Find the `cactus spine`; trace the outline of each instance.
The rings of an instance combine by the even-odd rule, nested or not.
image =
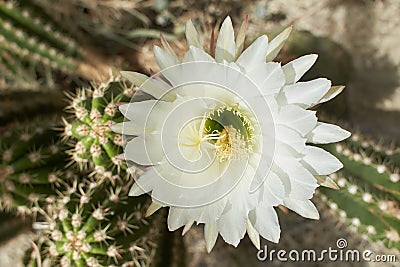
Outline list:
[[[59,74],[88,79],[101,78],[108,77],[108,72],[109,66],[101,56],[92,49],[82,46],[82,41],[78,43],[75,34],[62,29],[63,27],[44,12],[42,8],[34,2],[22,0],[16,1],[0,1],[0,89],[9,88],[11,86],[16,89],[37,89],[44,85],[54,87],[58,84],[55,79]]]
[[[39,116],[42,114],[46,114],[46,115],[59,113],[64,105],[63,97],[62,93],[56,90],[48,90],[44,89],[41,91],[0,91],[0,127],[7,125],[8,123],[13,124],[17,121],[20,125],[23,121],[30,120],[35,116]]]
[[[110,130],[111,125],[118,122],[122,122],[123,118],[117,107],[117,102],[128,102],[133,95],[135,86],[117,81],[113,78],[109,81],[98,85],[93,85],[93,88],[86,88],[79,90],[76,96],[70,96],[72,101],[69,110],[73,115],[68,119],[64,119],[65,129],[64,134],[73,148],[70,153],[73,160],[82,166],[92,166],[95,174],[99,177],[110,179],[119,174],[122,169],[126,169],[126,164],[118,156],[122,151],[123,140],[121,135],[115,133]]]
[[[45,224],[45,229],[38,241],[42,254],[42,260],[49,262],[53,265],[62,266],[147,266],[153,261],[155,245],[151,238],[157,236],[156,228],[152,227],[152,222],[145,218],[145,208],[146,198],[132,200],[127,198],[127,192],[131,183],[112,186],[108,183],[100,183],[85,177],[82,182],[75,180],[59,189],[59,196],[54,198],[45,205],[42,212],[46,219]],[[36,266],[37,259],[31,261],[31,266]]]
[[[66,157],[63,151],[63,146],[57,136],[56,131],[35,126],[22,129],[15,129],[4,132],[1,137],[1,143],[0,152],[1,156],[0,175],[0,206],[5,209],[17,208],[19,212],[24,214],[29,213],[36,212],[38,207],[45,202],[48,196],[55,194],[54,186],[70,175],[64,171]]]
[[[37,78],[41,78],[45,80],[47,84],[52,84],[51,71],[56,70],[66,73],[72,73],[78,66],[78,60],[80,57],[76,43],[74,40],[58,29],[56,25],[31,5],[22,4],[15,1],[0,2],[0,45],[1,51],[0,56],[2,68],[9,79],[13,79],[18,87],[27,87],[38,86]]]
[[[400,185],[399,181],[400,157],[400,150],[393,145],[386,147],[381,144],[377,144],[362,137],[358,134],[354,134],[351,139],[336,145],[331,145],[326,147],[329,151],[341,160],[344,165],[343,171],[330,176],[342,189],[338,191],[333,191],[329,189],[321,188],[321,192],[324,194],[323,198],[328,204],[331,209],[337,212],[338,216],[344,221],[349,223],[352,229],[359,231],[364,237],[375,241],[379,241],[389,248],[395,248],[400,251]]]

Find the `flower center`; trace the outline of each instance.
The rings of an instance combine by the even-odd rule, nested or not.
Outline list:
[[[249,151],[247,144],[243,137],[238,130],[232,127],[233,126],[228,126],[220,133],[220,137],[215,143],[216,150],[216,154],[218,158],[221,162],[231,159],[239,159],[247,156]]]
[[[249,155],[252,149],[254,127],[253,128],[250,122],[244,114],[234,107],[227,106],[221,107],[205,115],[207,116],[204,125],[204,136],[213,136],[208,141],[214,144],[216,150],[216,154],[221,163],[222,162],[231,159],[241,159]]]

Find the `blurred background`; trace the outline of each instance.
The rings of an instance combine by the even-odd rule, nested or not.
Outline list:
[[[303,79],[307,80],[318,77],[328,77],[336,85],[346,85],[344,92],[336,99],[319,110],[326,120],[335,121],[375,144],[397,149],[400,138],[400,0],[254,0],[208,0],[177,0],[173,1],[163,0],[30,0],[4,1],[0,2],[0,132],[36,117],[40,119],[45,114],[62,114],[66,105],[64,92],[74,92],[77,87],[87,87],[92,82],[106,82],[111,74],[123,70],[139,71],[147,74],[158,71],[152,52],[153,45],[160,45],[160,31],[170,43],[176,53],[181,56],[187,48],[184,39],[185,22],[190,18],[203,33],[203,38],[208,39],[213,28],[218,28],[225,16],[230,15],[236,30],[246,17],[250,17],[246,44],[265,32],[270,40],[279,32],[290,25],[294,26],[291,36],[276,60],[285,63],[304,54],[317,53],[319,58],[316,64]],[[262,240],[271,249],[295,249],[308,248],[325,249],[330,246],[335,247],[337,238],[347,238],[349,248],[370,249],[378,252],[398,255],[399,240],[398,233],[390,245],[376,238],[373,242],[345,223],[321,194],[315,200],[321,211],[321,221],[306,220],[295,214],[280,214],[282,231],[281,242],[277,245]],[[283,264],[279,262],[259,262],[256,256],[257,251],[247,238],[236,249],[219,240],[211,255],[206,253],[202,229],[194,227],[184,238],[187,266],[264,266],[269,264],[279,266]],[[0,267],[17,266],[30,246],[29,237],[31,230],[30,222],[4,212],[0,217]],[[340,266],[397,266],[393,263],[341,262]],[[304,266],[336,266],[335,262],[305,262]],[[395,223],[400,224],[397,198]],[[398,174],[398,164],[390,172]],[[285,263],[296,267],[302,263]],[[378,165],[387,162],[378,158]]]

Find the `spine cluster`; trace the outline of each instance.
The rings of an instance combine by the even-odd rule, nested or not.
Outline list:
[[[71,147],[69,153],[73,162],[78,164],[81,168],[85,167],[92,170],[92,174],[100,180],[106,180],[115,181],[127,175],[125,171],[127,167],[120,155],[124,151],[122,150],[123,140],[122,135],[112,132],[110,126],[116,123],[123,121],[123,117],[118,108],[118,103],[123,102],[129,102],[135,91],[134,86],[118,81],[114,77],[107,83],[102,83],[97,85],[93,85],[93,88],[84,88],[79,90],[76,95],[70,96],[71,103],[67,110],[72,114],[69,118],[64,119],[65,130],[64,135]]]
[[[26,128],[9,130],[2,133],[0,138],[1,142],[0,153],[1,157],[0,162],[0,205],[2,209],[10,210],[16,208],[21,214],[29,214],[36,213],[38,208],[46,202],[47,197],[56,193],[55,187],[63,181],[68,179],[72,174],[65,170],[66,157],[63,151],[65,148],[62,144],[55,131],[50,128],[44,128],[31,126]]]
[[[65,73],[72,73],[77,67],[78,61],[80,54],[77,44],[72,37],[60,30],[60,27],[53,21],[35,5],[26,1],[2,1],[0,4],[0,71],[3,78],[14,80],[19,87],[31,87],[38,84],[38,76],[44,80],[49,84],[52,82],[51,73],[56,70]]]
[[[145,218],[146,199],[132,199],[127,197],[127,193],[130,183],[111,186],[107,183],[100,183],[85,176],[81,173],[79,177],[60,187],[58,196],[48,199],[41,212],[46,219],[36,227],[42,229],[41,235],[36,239],[41,251],[39,255],[32,252],[28,260],[31,266],[37,266],[38,261],[51,263],[50,266],[87,266],[91,267],[102,266],[148,266],[153,260],[156,247],[154,241],[157,236],[157,230],[151,226],[153,222]]]
[[[320,190],[324,195],[320,198],[327,203],[331,210],[333,210],[342,221],[349,224],[350,228],[359,233],[365,238],[375,241],[381,242],[389,248],[393,248],[400,249],[400,185],[399,181],[400,159],[400,149],[393,144],[389,145],[373,142],[373,141],[362,137],[358,134],[354,134],[349,140],[335,145],[331,145],[326,147],[329,151],[341,160],[344,166],[343,170],[329,177],[342,189],[336,191],[324,188]]]
[[[128,198],[129,189],[135,181],[120,157],[123,141],[121,136],[114,133],[108,127],[124,119],[118,108],[118,103],[129,101],[135,91],[133,86],[113,79],[109,81],[89,88],[80,89],[76,95],[70,96],[71,103],[68,109],[73,114],[64,120],[63,131],[55,130],[54,123],[42,128],[44,121],[32,121],[29,127],[11,127],[6,131],[0,132],[0,153],[1,157],[0,174],[0,207],[9,211],[16,211],[24,215],[32,216],[35,233],[33,248],[28,252],[25,261],[26,266],[87,266],[91,267],[102,266],[184,266],[183,257],[174,257],[171,252],[179,247],[179,255],[183,255],[183,246],[181,238],[176,238],[176,232],[172,235],[164,227],[165,215],[162,211],[150,218],[145,217],[154,211],[147,196]],[[72,147],[69,151],[68,144]]]

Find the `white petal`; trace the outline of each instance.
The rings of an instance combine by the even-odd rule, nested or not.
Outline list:
[[[271,172],[274,172],[277,176],[279,180],[279,185],[283,185],[283,197],[280,191],[280,195],[275,196],[275,202],[271,201],[271,206],[276,206],[275,204],[277,203],[282,204],[284,198],[288,196],[289,196],[290,193],[292,189],[292,185],[290,181],[289,175],[286,174],[277,164],[273,164],[271,168]],[[269,185],[270,191],[275,192],[275,189],[273,185]],[[268,202],[266,201],[266,203],[270,203]],[[268,189],[267,186],[266,189]]]
[[[182,62],[184,63],[189,62],[197,61],[208,62],[215,62],[215,60],[207,53],[204,50],[191,46],[185,55]]]
[[[307,136],[307,141],[316,144],[324,144],[336,142],[341,141],[347,138],[352,134],[336,125],[326,123],[318,122],[316,126]]]
[[[266,35],[262,35],[255,40],[240,56],[236,62],[238,65],[246,69],[250,67],[255,64],[265,63],[265,56],[268,50],[268,39]]]
[[[247,226],[247,215],[242,212],[237,210],[237,207],[232,205],[229,211],[223,214],[217,222],[219,231],[225,242],[232,245],[236,247],[244,236],[246,232]]]
[[[199,38],[198,33],[193,24],[191,20],[190,19],[186,22],[185,33],[187,42],[189,47],[192,46],[202,49],[202,45]]]
[[[145,100],[147,101],[134,102],[120,106],[119,109],[123,115],[127,118],[134,124],[143,129],[145,126],[150,129],[157,129],[163,122],[163,116],[161,115],[166,115],[172,106],[172,104],[168,102],[156,100]]]
[[[301,153],[304,149],[305,147],[306,139],[300,136],[300,134],[294,130],[285,126],[276,124],[276,130],[275,128],[276,134],[276,139],[283,144],[285,144],[289,146],[294,149],[297,153]]]
[[[286,84],[293,84],[299,80],[313,65],[319,56],[315,54],[309,54],[311,55],[306,55],[296,59],[288,63],[284,66],[282,68],[286,78]]]
[[[117,133],[122,134],[124,126],[124,123],[118,123],[111,125],[110,128],[112,131]]]
[[[163,153],[161,145],[157,139],[153,136],[145,136],[147,137],[138,136],[129,141],[124,149],[125,153],[125,157],[127,160],[131,160],[138,164],[143,165],[153,165],[161,161],[163,156]]]
[[[145,217],[149,217],[150,216],[160,209],[160,208],[164,207],[162,205],[158,203],[153,201],[149,207],[148,208],[146,212]]]
[[[128,71],[122,71],[120,72],[122,76],[123,77],[130,81],[134,84],[139,87],[140,86],[149,79],[151,78],[141,73]]]
[[[216,242],[218,235],[218,231],[216,223],[209,223],[204,225],[204,233],[206,245],[207,252],[210,253]]]
[[[184,208],[180,208],[170,207],[170,208],[167,221],[168,223],[168,228],[170,231],[174,231],[191,221],[191,219],[186,216]]]
[[[272,206],[276,206],[280,204],[282,204],[282,200],[284,199],[285,195],[285,189],[282,180],[280,180],[277,174],[272,171],[271,170],[264,184],[262,200],[263,202],[268,203]]]
[[[277,154],[275,157],[275,162],[282,170],[284,172],[289,175],[291,181],[292,180],[297,180],[302,183],[307,184],[314,186],[314,188],[317,187],[317,181],[313,175],[305,168],[303,166],[296,158],[292,157],[281,156]]]
[[[270,62],[265,64],[267,65],[266,66],[269,74],[265,76],[265,78],[262,85],[261,86],[261,90],[264,95],[273,94],[278,93],[280,90],[284,85],[285,78],[280,63]]]
[[[320,176],[321,175],[314,175],[316,178],[319,185],[333,189],[337,190],[341,189],[340,188],[333,179],[328,176],[324,175]]]
[[[275,99],[275,95],[264,95],[264,98],[268,105],[272,113],[275,114],[277,113],[280,107],[279,106],[276,97]]]
[[[331,81],[324,78],[320,78],[306,82],[299,82],[292,85],[288,85],[283,88],[284,95],[288,104],[299,104],[301,107],[308,108],[317,104],[322,97],[327,93],[331,86]]]
[[[182,236],[183,236],[190,230],[193,225],[195,221],[193,220],[187,223],[182,231]]]
[[[155,168],[150,168],[150,169],[144,172],[137,180],[132,186],[129,192],[129,196],[138,196],[144,193],[147,193],[151,191],[156,183],[158,178],[158,176],[154,169]]]
[[[319,103],[323,103],[328,101],[332,99],[342,92],[344,90],[345,86],[332,86],[324,96],[320,99]]]
[[[245,175],[249,175],[249,176],[253,177],[250,185],[249,192],[251,194],[252,194],[258,190],[259,188],[263,186],[268,177],[270,168],[270,162],[272,162],[273,158],[273,154],[267,155],[259,151],[259,152],[255,152],[253,156],[251,157],[250,158],[250,163],[246,171]],[[260,193],[264,192],[263,188],[260,192]],[[261,157],[260,154],[258,153],[262,153]],[[257,155],[257,158],[254,156]]]
[[[292,129],[304,136],[314,129],[317,123],[316,111],[312,111],[306,110],[296,105],[286,105],[282,106],[276,118],[276,123],[283,125]]]
[[[165,38],[162,33],[160,33],[160,37],[161,43],[166,52],[175,57],[176,58],[178,58],[176,54],[168,42]]]
[[[169,67],[177,65],[179,62],[179,61],[176,57],[165,51],[159,47],[155,45],[153,49],[155,58],[161,70],[162,70]]]
[[[271,61],[277,56],[284,44],[288,38],[291,32],[292,28],[292,26],[290,26],[282,32],[271,41],[269,45],[268,51],[266,56],[266,60],[267,62]]]
[[[220,217],[225,208],[226,204],[226,198],[221,199],[210,204],[204,206],[194,207],[188,209],[184,208],[174,208],[177,209],[182,209],[185,214],[186,214],[187,218],[194,220],[198,223],[206,223],[206,224],[214,222],[216,219]]]
[[[136,125],[144,127],[146,124],[147,119],[157,103],[157,101],[155,100],[149,100],[147,101],[137,102],[126,104],[119,106],[119,109],[121,113],[133,123],[137,124]]]
[[[236,59],[239,57],[243,50],[246,33],[247,28],[248,24],[248,18],[247,16],[245,20],[242,24],[237,34],[236,38],[236,42],[235,59]]]
[[[196,221],[198,223],[212,224],[219,217],[223,210],[225,206],[226,201],[217,201],[209,205],[191,208],[171,207],[169,211],[168,220],[168,224],[169,230],[173,231],[188,223],[192,221]]]
[[[250,211],[249,215],[249,219],[255,228],[263,238],[275,243],[279,242],[280,234],[280,228],[278,218],[274,208],[267,203],[262,203],[254,210]]]
[[[261,91],[263,95],[268,95],[278,93],[284,84],[285,83],[285,79],[280,63],[272,62],[262,63],[256,65],[252,65],[248,72],[246,73],[249,77],[258,87]]]
[[[257,195],[253,194],[249,195],[248,191],[252,177],[245,174],[238,183],[229,194],[228,202],[225,210],[222,214],[217,222],[219,231],[224,240],[228,243],[234,246],[237,246],[246,233],[248,213],[249,210],[254,207],[257,201]],[[232,171],[236,170],[236,166],[232,166]],[[239,171],[243,170],[240,167],[238,170]],[[239,166],[241,164],[236,164]],[[246,171],[249,169],[248,167]]]
[[[234,58],[235,50],[234,32],[231,20],[229,16],[224,20],[224,21],[221,27],[216,45],[215,58],[218,63],[222,63],[224,59],[225,60],[229,62],[232,62]]]
[[[315,183],[316,184],[308,183],[302,183],[301,181],[301,177],[296,174],[290,176],[285,172],[277,165],[273,165],[273,170],[277,173],[279,178],[282,182],[284,186],[285,193],[285,197],[289,197],[303,200],[311,198],[315,192],[315,188],[319,186]],[[282,201],[280,202],[283,202],[283,198]]]
[[[304,152],[306,154],[302,160],[309,166],[309,171],[316,175],[327,175],[332,173],[342,168],[344,166],[338,159],[328,152],[320,148],[312,146],[307,146]]]
[[[255,229],[249,219],[247,221],[247,232],[250,239],[254,245],[259,251],[260,248],[260,238],[259,234]]]
[[[127,71],[122,71],[120,72],[122,76],[123,77],[127,79],[137,86],[144,92],[151,95],[159,100],[162,96],[165,101],[171,101],[175,100],[175,96],[172,93],[166,94],[170,88],[167,84],[152,78],[140,73]]]
[[[286,157],[276,154],[275,159],[275,163],[274,170],[282,180],[283,179],[289,180],[289,184],[288,186],[287,181],[283,181],[285,185],[285,190],[287,193],[286,195],[292,198],[306,200],[304,199],[309,199],[314,195],[315,190],[318,186],[316,178],[301,164],[295,158],[291,157]]]
[[[122,122],[124,123],[119,123],[111,125],[110,128],[112,131],[118,133],[128,135],[139,135],[143,134],[144,130],[144,128],[135,124],[131,122]],[[148,129],[149,131],[151,130],[149,129]]]
[[[135,183],[136,184],[133,184],[129,192],[129,196],[138,196],[146,193],[146,191],[140,187]],[[151,190],[152,189],[148,190],[151,191]]]
[[[310,200],[299,200],[287,198],[284,201],[284,205],[288,208],[294,211],[305,218],[314,219],[318,220],[319,219],[319,215],[318,211],[314,205]]]

